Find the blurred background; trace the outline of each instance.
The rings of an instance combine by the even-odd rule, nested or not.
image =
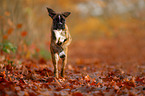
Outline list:
[[[49,47],[50,41],[50,30],[52,22],[51,18],[48,15],[46,8],[47,7],[54,9],[57,12],[61,12],[70,11],[71,15],[67,18],[66,22],[68,26],[73,39],[72,43],[70,47],[69,56],[70,56],[69,61],[79,64],[84,63],[88,63],[92,62],[93,63],[103,62],[108,62],[112,64],[120,62],[125,62],[133,64],[129,62],[141,62],[141,64],[145,64],[144,60],[145,54],[143,50],[145,49],[145,1],[143,0],[0,0],[0,43],[9,42],[13,44],[13,45],[17,47],[17,54],[21,54],[28,58],[33,57],[37,57],[38,53],[46,59],[50,59]],[[137,57],[139,59],[133,59]]]

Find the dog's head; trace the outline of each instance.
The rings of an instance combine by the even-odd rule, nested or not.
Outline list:
[[[57,29],[55,30],[60,29],[65,29],[65,22],[66,16],[67,18],[70,14],[70,12],[57,13],[51,9],[49,8],[47,8],[49,15],[53,20],[53,29]]]

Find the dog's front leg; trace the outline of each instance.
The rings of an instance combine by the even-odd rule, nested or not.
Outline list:
[[[57,79],[59,77],[58,72],[58,64],[59,58],[58,54],[62,52],[63,50],[60,46],[56,45],[53,41],[50,46],[51,53],[52,61],[54,68],[54,75]]]
[[[59,61],[59,56],[60,56],[60,58],[65,58],[66,56],[65,56],[65,53],[63,49],[61,46],[58,46],[58,45],[52,42],[50,46],[50,50],[51,50],[51,57],[52,57],[52,62],[54,67],[54,76],[58,78],[58,61]],[[59,55],[59,56],[58,55]]]
[[[61,72],[61,76],[64,77],[65,69],[65,67],[67,63],[67,53],[68,49],[67,46],[64,50],[65,54],[65,56],[66,57],[62,58],[62,63]]]
[[[54,67],[54,75],[57,79],[58,77],[58,64],[59,58],[57,52],[56,54],[52,47],[50,47],[51,51],[52,62]]]

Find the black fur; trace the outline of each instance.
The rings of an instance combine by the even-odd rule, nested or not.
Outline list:
[[[64,16],[61,15],[62,14],[58,14],[54,16],[53,21],[53,28],[54,30],[61,29],[65,29],[65,20]],[[60,19],[59,17],[60,16]]]
[[[65,18],[69,16],[71,13],[69,12],[57,13],[51,9],[49,8],[47,8],[49,15],[53,20],[53,28],[54,30],[61,29],[65,29]]]

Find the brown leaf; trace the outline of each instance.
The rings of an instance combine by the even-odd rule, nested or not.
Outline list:
[[[22,28],[22,24],[17,24],[17,28],[19,29]]]
[[[6,76],[5,71],[4,71],[0,73],[0,77],[1,77],[5,78]]]
[[[4,39],[8,39],[8,35],[4,35],[3,38]]]
[[[8,33],[9,36],[13,31],[14,29],[13,28],[9,28],[7,33]]]
[[[83,94],[79,92],[76,92],[72,93],[72,96],[83,96]]]
[[[24,37],[27,35],[27,31],[23,31],[22,33],[21,31],[21,36]]]

